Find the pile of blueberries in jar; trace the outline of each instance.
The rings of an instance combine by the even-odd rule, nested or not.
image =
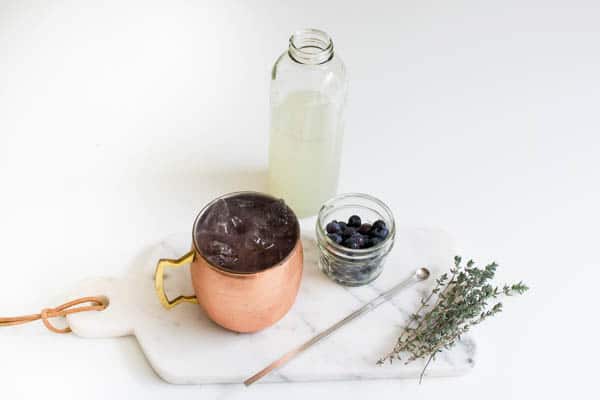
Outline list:
[[[340,222],[333,220],[326,225],[327,236],[335,243],[350,249],[366,249],[375,246],[384,240],[389,235],[389,231],[384,220],[378,220],[371,224],[362,222],[361,218],[357,215],[352,215],[347,222]]]
[[[320,209],[316,225],[316,234],[319,251],[319,267],[332,281],[348,286],[359,286],[367,284],[375,279],[382,273],[386,259],[394,244],[396,225],[392,212],[382,201],[367,194],[361,193],[345,193],[328,200]]]

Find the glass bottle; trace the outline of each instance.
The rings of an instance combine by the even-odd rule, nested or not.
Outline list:
[[[269,190],[273,195],[284,199],[296,213],[300,217],[315,215],[324,202],[335,195],[337,190],[343,134],[343,117],[347,88],[347,81],[345,67],[339,56],[334,50],[333,42],[325,32],[314,29],[306,29],[294,33],[289,40],[289,48],[277,60],[272,70],[271,93],[271,116],[269,162]]]

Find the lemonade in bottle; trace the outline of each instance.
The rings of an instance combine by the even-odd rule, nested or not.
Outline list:
[[[346,96],[347,84],[344,66],[338,55],[334,53],[333,44],[328,35],[321,31],[311,29],[297,32],[290,38],[289,49],[281,55],[273,67],[271,91],[271,117],[269,159],[269,190],[273,195],[284,199],[296,213],[300,217],[315,215],[318,211],[321,204],[336,194],[339,174],[340,157],[343,135],[343,114]]]

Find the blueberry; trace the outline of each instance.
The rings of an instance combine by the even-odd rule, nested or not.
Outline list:
[[[342,232],[347,226],[348,225],[344,222],[341,222],[342,221],[338,222],[339,225]]]
[[[385,227],[377,228],[373,228],[370,233],[371,233],[371,236],[377,238],[384,239],[388,236],[389,232],[389,230],[384,226]]]
[[[386,223],[382,220],[378,220],[374,222],[372,226],[372,229],[386,228]]]
[[[364,248],[366,241],[367,238],[359,233],[357,232],[351,236],[351,240],[352,239],[357,242],[359,247],[357,248]]]
[[[363,223],[358,230],[358,232],[364,235],[368,235],[372,228],[372,225],[367,223]]]
[[[356,215],[352,215],[349,219],[348,222],[348,226],[354,227],[356,228],[360,227],[362,222],[360,217]]]
[[[326,227],[326,231],[331,234],[334,233],[339,233],[341,232],[341,228],[338,222],[334,220],[329,223],[328,223]]]
[[[359,249],[360,247],[359,241],[358,240],[356,236],[355,237],[351,237],[344,240],[342,244],[345,247],[353,249]]]
[[[334,242],[338,244],[341,244],[343,240],[342,236],[340,234],[336,233],[329,233],[327,236]]]
[[[362,268],[361,267],[360,273],[364,275],[368,275],[373,271],[374,267],[372,265],[368,265]]]
[[[341,233],[344,238],[348,238],[352,236],[355,232],[356,234],[356,229],[352,227],[347,226]]]
[[[383,240],[377,237],[370,237],[366,242],[366,247],[373,247],[380,243]]]

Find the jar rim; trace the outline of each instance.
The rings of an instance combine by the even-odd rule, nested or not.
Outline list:
[[[344,193],[327,200],[321,207],[318,214],[316,228],[321,237],[325,239],[327,243],[333,247],[336,251],[346,252],[350,251],[359,256],[363,256],[379,250],[388,246],[395,236],[396,226],[394,217],[390,208],[381,200],[371,195],[364,193],[353,192],[351,193]],[[363,249],[349,249],[335,242],[328,237],[322,220],[326,211],[329,211],[335,208],[334,203],[350,198],[356,198],[372,202],[382,209],[389,219],[391,226],[388,226],[389,232],[387,237],[375,246]]]
[[[332,58],[334,53],[333,46],[333,42],[330,36],[322,30],[311,28],[296,31],[289,37],[289,49],[288,53],[293,60],[301,64],[315,65],[327,63]]]

